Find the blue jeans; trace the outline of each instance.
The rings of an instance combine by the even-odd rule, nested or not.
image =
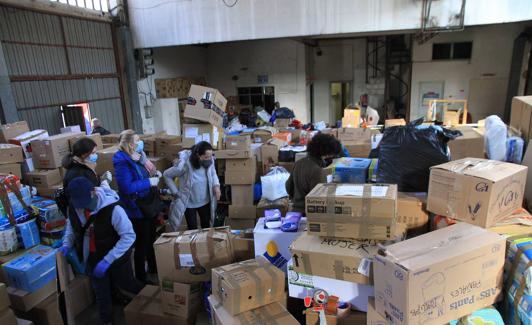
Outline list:
[[[99,309],[100,318],[103,323],[108,323],[112,322],[112,286],[116,287],[134,294],[138,294],[144,286],[141,283],[137,281],[133,275],[132,266],[129,257],[126,261],[118,265],[113,265],[108,269],[103,278],[95,278],[92,274],[93,267],[90,268],[90,274],[92,286],[94,290]]]

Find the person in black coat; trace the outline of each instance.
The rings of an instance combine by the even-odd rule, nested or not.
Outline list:
[[[103,174],[101,178],[96,174],[96,165],[98,157],[96,144],[91,138],[84,137],[75,142],[72,149],[72,153],[65,157],[62,162],[62,165],[66,170],[63,181],[63,188],[68,188],[68,185],[71,180],[77,177],[85,177],[96,187],[100,186],[102,181],[107,181],[107,185],[111,184],[112,178],[111,172],[107,171]]]
[[[101,125],[101,121],[97,118],[93,118],[91,122],[92,122],[92,130],[91,134],[95,134],[98,133],[103,136],[111,134],[111,132],[106,129]]]

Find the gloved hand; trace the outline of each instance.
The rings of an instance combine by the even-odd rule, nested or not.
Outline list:
[[[160,177],[158,178],[162,177],[162,173],[161,172],[157,170],[155,175],[157,176],[155,177]]]
[[[154,187],[158,186],[160,178],[158,177],[151,177],[150,179],[149,177],[150,186]]]
[[[110,184],[112,181],[113,177],[110,171],[108,171],[104,172],[101,176],[101,181],[106,181]]]
[[[110,266],[110,264],[106,262],[106,261],[102,259],[95,267],[93,271],[93,276],[97,278],[102,278],[104,277],[106,272]]]
[[[62,247],[58,248],[58,251],[62,253],[62,255],[66,257],[70,252],[71,250],[71,248],[67,246],[60,246]]]

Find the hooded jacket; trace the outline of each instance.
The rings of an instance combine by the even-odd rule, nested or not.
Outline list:
[[[103,258],[107,262],[111,264],[116,260],[123,256],[132,246],[136,237],[131,223],[123,207],[116,205],[113,210],[111,223],[119,238],[115,245]],[[96,210],[92,211],[91,215],[97,214],[102,209],[108,206],[119,202],[119,197],[117,193],[108,187],[103,186],[101,187],[96,187],[95,191],[98,201]],[[62,245],[72,249],[75,241],[75,232],[68,218]],[[83,247],[83,260],[86,264],[89,256],[89,244],[90,228],[94,226],[91,225],[84,234]],[[81,226],[85,225],[86,221],[83,209],[76,209],[68,213],[75,212],[80,222]]]
[[[180,151],[178,161],[174,166],[168,169],[163,173],[163,177],[167,186],[175,198],[172,202],[170,208],[169,222],[174,231],[178,230],[181,224],[183,216],[191,196],[193,172],[194,168],[190,162],[191,150]],[[220,184],[216,171],[214,158],[212,158],[213,162],[207,171],[207,179],[209,188],[209,192],[211,219],[211,226],[214,222],[216,213],[217,201],[214,194],[213,189],[214,186],[219,186]],[[179,177],[179,187],[177,187],[174,181],[174,177]]]

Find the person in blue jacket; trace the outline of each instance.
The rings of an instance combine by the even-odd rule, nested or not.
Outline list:
[[[143,286],[133,277],[130,254],[136,236],[125,210],[119,204],[119,198],[116,192],[107,186],[95,187],[87,177],[76,177],[70,181],[66,190],[69,197],[68,217],[62,246],[60,250],[66,257],[74,248],[79,259],[85,262],[87,273],[90,277],[98,305],[101,321],[105,324],[112,324],[112,286],[116,286],[135,295],[139,293]],[[77,222],[73,223],[73,218],[77,218]]]
[[[143,142],[133,130],[125,130],[120,135],[119,149],[113,157],[113,162],[120,200],[132,222],[136,235],[134,258],[135,276],[141,281],[145,283],[150,283],[155,281],[148,281],[147,273],[156,274],[156,264],[153,244],[155,240],[157,219],[152,216],[145,216],[139,206],[139,199],[150,198],[150,188],[159,186],[158,185],[161,174],[147,158],[143,149],[144,145]],[[146,261],[148,265],[148,269],[146,273]]]

